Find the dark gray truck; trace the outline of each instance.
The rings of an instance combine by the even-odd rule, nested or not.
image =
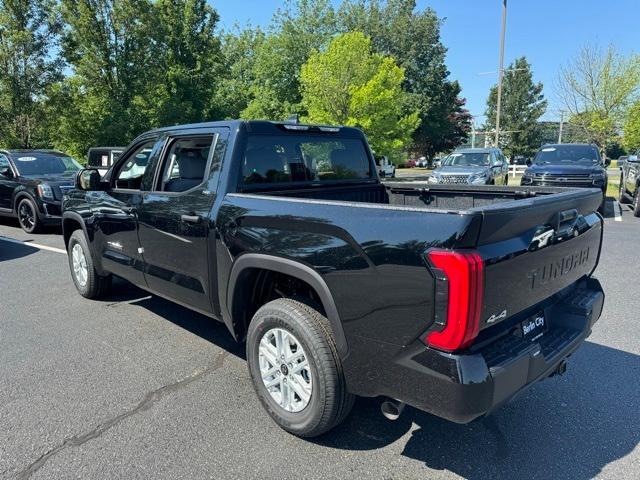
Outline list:
[[[604,297],[600,283],[592,277],[601,250],[603,221],[596,211],[602,195],[598,189],[453,185],[378,181],[374,159],[363,134],[358,129],[286,123],[230,121],[171,127],[142,134],[123,153],[102,179],[94,168],[80,172],[75,189],[64,196],[63,229],[72,278],[80,294],[91,299],[107,294],[113,275],[225,323],[235,340],[246,342],[247,362],[255,390],[266,410],[281,427],[300,436],[317,436],[341,422],[351,409],[356,395],[387,397],[382,409],[389,418],[397,417],[405,403],[455,422],[465,423],[489,413],[538,380],[564,371],[567,359],[585,340],[601,313]]]

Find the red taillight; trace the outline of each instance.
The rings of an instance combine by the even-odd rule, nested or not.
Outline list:
[[[425,338],[425,343],[436,348],[449,351],[459,350],[468,346],[478,336],[484,288],[484,265],[481,257],[475,252],[466,253],[441,250],[432,250],[427,254],[431,265],[442,272],[444,288],[448,286],[446,312],[446,317],[443,328],[437,331],[430,331]]]

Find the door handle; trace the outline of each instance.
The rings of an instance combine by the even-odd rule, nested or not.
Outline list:
[[[201,216],[197,215],[181,215],[181,221],[187,223],[192,223],[196,224],[201,222],[202,218]]]

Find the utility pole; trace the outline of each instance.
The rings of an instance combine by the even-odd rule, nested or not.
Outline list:
[[[561,144],[562,142],[563,126],[564,116],[564,112],[562,109],[560,112],[560,123],[559,128],[558,143]]]
[[[476,133],[475,122],[475,118],[472,118],[472,131],[471,144],[471,148],[475,148]]]
[[[502,19],[502,25],[500,47],[499,70],[499,75],[497,95],[496,116],[495,147],[499,147],[500,126],[501,104],[502,91],[504,71],[504,50],[506,26],[507,6],[507,0],[503,0]]]

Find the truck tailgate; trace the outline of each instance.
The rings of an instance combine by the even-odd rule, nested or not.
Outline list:
[[[558,194],[506,203],[483,208],[483,221],[478,237],[478,250],[485,261],[485,292],[480,324],[480,329],[496,324],[546,300],[582,278],[591,274],[598,262],[602,240],[602,219],[596,212],[603,195],[598,189],[568,191]]]

